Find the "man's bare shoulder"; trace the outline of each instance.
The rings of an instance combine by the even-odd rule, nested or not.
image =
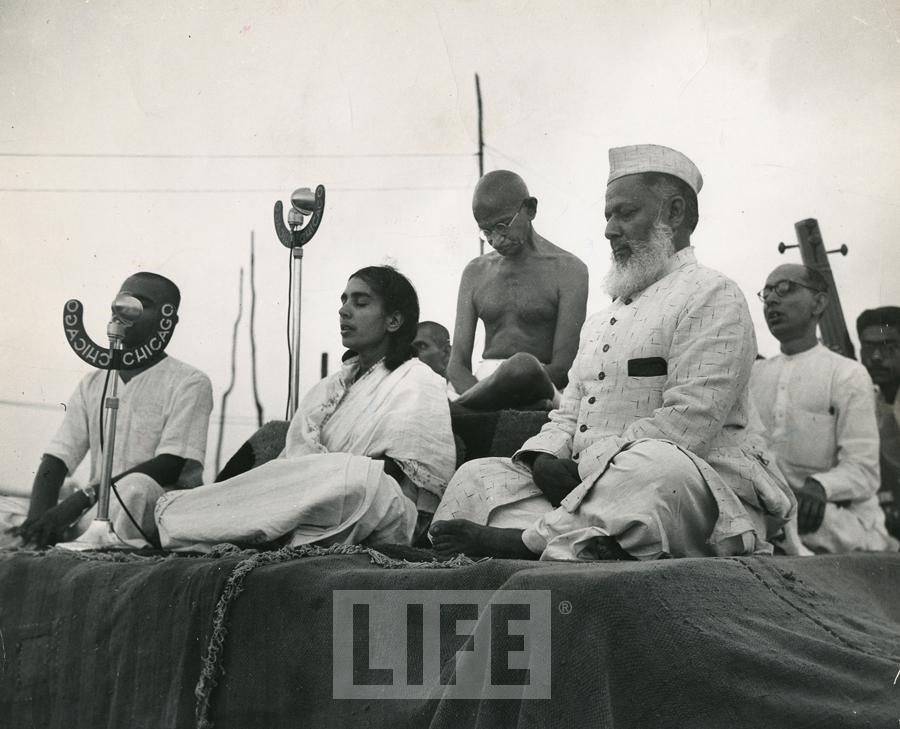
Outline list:
[[[466,265],[461,276],[463,280],[476,280],[487,274],[495,267],[502,257],[494,251],[489,252],[471,259]]]
[[[588,268],[582,260],[569,251],[558,246],[547,240],[542,238],[540,248],[542,258],[549,263],[553,264],[560,276],[570,280],[588,280]]]

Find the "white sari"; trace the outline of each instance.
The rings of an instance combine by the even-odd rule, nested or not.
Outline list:
[[[381,361],[357,379],[358,361],[354,357],[333,375],[317,383],[304,398],[291,423],[280,457],[224,482],[166,494],[157,504],[156,519],[163,548],[205,550],[220,542],[266,543],[291,533],[290,544],[325,543],[410,543],[418,515],[417,504],[436,504],[455,468],[455,449],[443,380],[415,358],[389,372]],[[384,473],[383,459],[390,458],[403,470],[401,483]]]

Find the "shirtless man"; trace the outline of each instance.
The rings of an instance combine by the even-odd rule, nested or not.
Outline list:
[[[581,260],[538,235],[532,225],[537,209],[537,199],[530,196],[523,179],[513,172],[500,170],[487,173],[477,184],[473,198],[473,213],[482,237],[495,251],[471,260],[463,272],[459,288],[453,344],[446,377],[460,395],[455,404],[469,409],[486,410],[529,407],[541,402],[555,404],[567,382],[567,374],[577,350],[579,333],[585,319],[589,272]],[[473,371],[472,354],[477,320],[484,322],[485,344],[481,362]]]

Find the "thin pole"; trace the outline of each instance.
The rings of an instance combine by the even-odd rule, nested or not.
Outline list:
[[[292,370],[290,374],[290,391],[287,420],[291,420],[299,405],[300,355],[302,276],[302,266],[303,248],[300,244],[292,247],[292,255],[293,277],[295,287],[291,313],[292,327],[292,354],[291,358]]]
[[[117,369],[112,369],[111,381],[107,399],[104,404],[107,414],[105,427],[106,437],[102,455],[101,476],[98,493],[96,520],[108,522],[109,518],[110,493],[115,443],[117,416],[119,402],[117,394],[119,373]],[[110,341],[112,349],[122,349],[122,340]]]
[[[479,77],[476,72],[475,78],[478,118],[478,151],[479,173],[479,180],[484,174],[484,149],[483,126],[483,108]],[[483,256],[484,250],[484,242],[479,236],[479,254]]]
[[[233,326],[231,359],[230,368],[231,372],[229,384],[222,395],[220,411],[219,431],[217,441],[215,461],[215,469],[217,474],[221,471],[221,452],[224,434],[227,401],[235,386],[236,374],[236,354],[239,326],[242,317],[243,307],[243,270],[242,266],[239,270],[239,289],[238,310]]]
[[[251,374],[252,388],[257,416],[257,423],[258,427],[262,427],[264,418],[263,407],[259,397],[257,371],[256,343],[255,338],[255,318],[256,300],[255,277],[255,250],[254,231],[251,230],[250,249],[250,294],[251,298],[249,327],[250,333],[251,363]]]

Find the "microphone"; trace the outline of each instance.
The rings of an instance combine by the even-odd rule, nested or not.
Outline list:
[[[140,301],[136,298],[127,294],[118,294],[112,304],[111,309],[114,318],[119,320],[126,325],[130,325],[140,317],[143,312],[143,307]]]
[[[114,339],[121,340],[125,334],[125,330],[133,324],[143,314],[143,307],[140,301],[131,295],[119,293],[116,297],[111,306],[112,316],[107,328],[107,333],[110,339]]]
[[[312,215],[315,209],[315,196],[309,188],[299,188],[292,193],[291,200],[292,207],[288,214],[288,224],[291,230],[297,230],[302,227],[304,221],[307,216]]]

